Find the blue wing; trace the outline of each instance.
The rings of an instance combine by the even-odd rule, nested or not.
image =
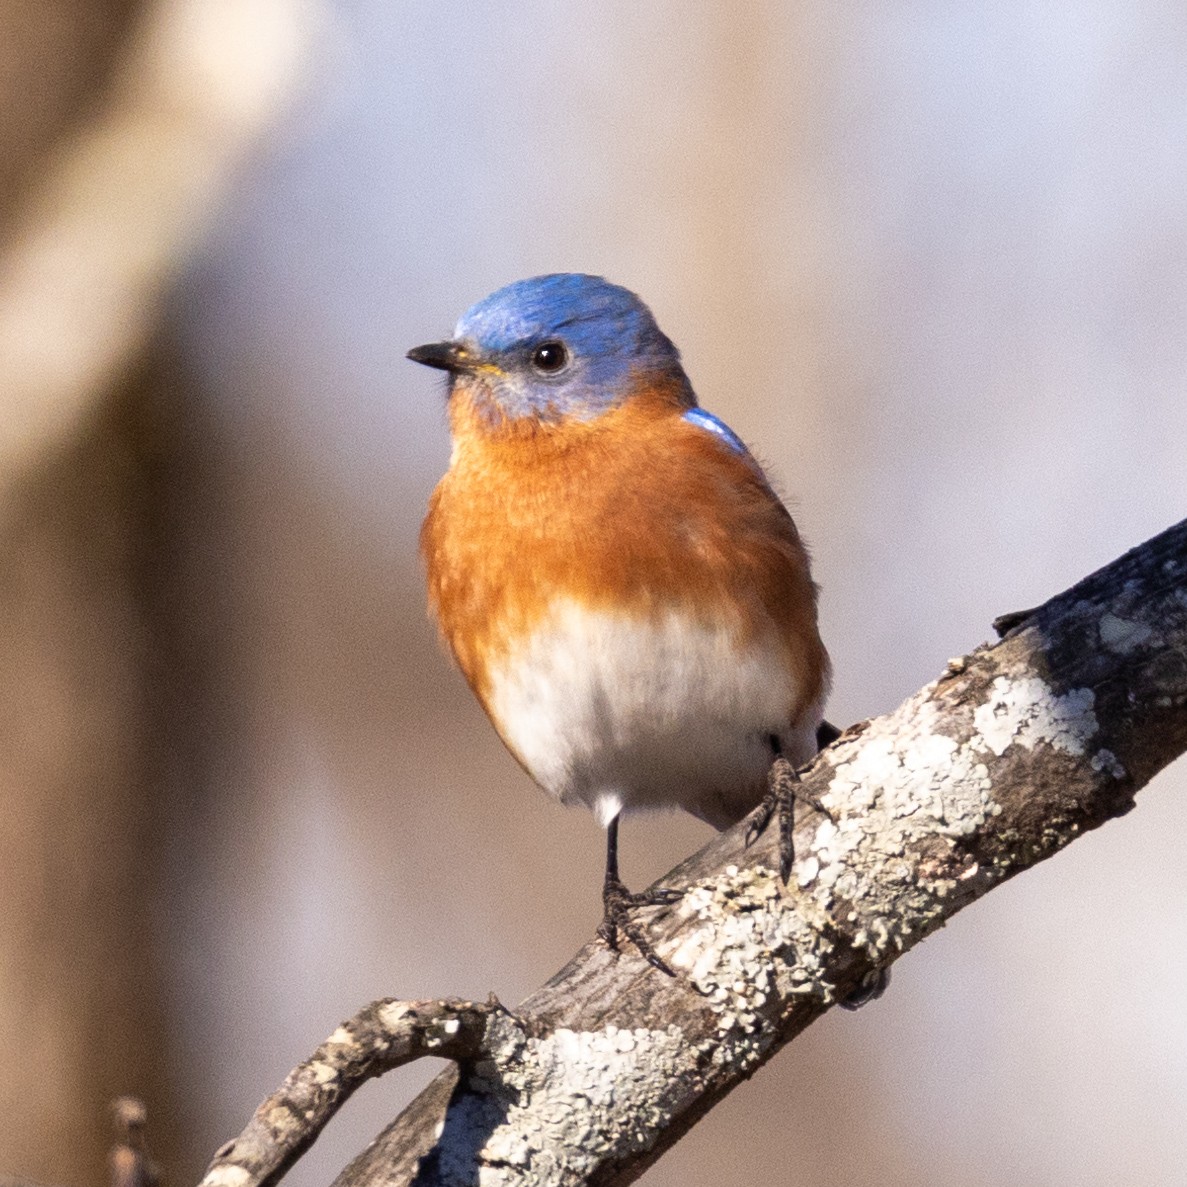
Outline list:
[[[723,422],[715,416],[701,408],[695,407],[683,412],[683,419],[716,436],[737,454],[756,464],[749,451],[739,437]]]

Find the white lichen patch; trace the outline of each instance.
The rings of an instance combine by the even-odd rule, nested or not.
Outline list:
[[[378,1012],[378,1017],[383,1026],[389,1030],[397,1030],[412,1010],[410,1003],[402,1001],[390,1001],[383,1003]],[[339,1028],[340,1032],[345,1028]]]
[[[820,822],[808,851],[799,855],[796,879],[802,895],[822,911],[845,910],[838,920],[854,928],[854,942],[878,963],[892,957],[942,921],[945,897],[974,879],[992,879],[997,872],[967,862],[958,849],[959,840],[972,835],[1002,810],[994,799],[986,756],[1003,754],[1012,744],[1031,749],[1043,745],[1077,756],[1086,754],[1097,731],[1093,691],[1081,688],[1057,695],[1042,679],[1029,675],[1012,679],[997,676],[984,703],[974,710],[971,735],[964,740],[942,731],[941,710],[932,698],[936,685],[923,689],[893,716],[878,723],[853,743],[840,742],[835,750],[837,762],[825,799],[836,820]],[[1115,772],[1116,759],[1100,750],[1097,768]]]
[[[729,866],[721,877],[692,888],[682,899],[680,912],[700,925],[685,928],[683,943],[666,957],[671,965],[696,985],[717,1017],[717,1041],[711,1056],[715,1062],[748,1058],[738,1047],[751,1045],[762,1029],[762,1016],[772,999],[785,1000],[792,995],[811,995],[825,1002],[834,1000],[834,989],[824,974],[826,959],[834,947],[820,926],[811,925],[812,905],[792,911],[784,899],[777,873],[763,866],[745,869]]]
[[[231,1164],[224,1164],[211,1169],[203,1179],[200,1187],[239,1187],[251,1180],[252,1176],[248,1170],[240,1166]]]
[[[878,963],[899,953],[913,936],[927,933],[938,923],[944,898],[969,874],[956,857],[949,860],[941,846],[973,833],[1001,809],[993,800],[991,783],[979,737],[962,743],[940,731],[939,710],[931,699],[935,686],[924,689],[894,717],[913,724],[905,730],[893,719],[862,735],[857,745],[842,743],[825,800],[836,820],[821,820],[808,853],[801,856],[799,868],[815,870],[812,879],[799,879],[805,897],[820,911],[835,911],[839,903],[850,905],[841,921],[854,927],[853,941]],[[915,856],[922,844],[929,845],[929,857],[920,863]]]
[[[611,1158],[650,1146],[672,1112],[668,1099],[694,1068],[696,1056],[677,1027],[624,1030],[611,1025],[596,1031],[558,1030],[543,1038],[526,1038],[511,1018],[492,1023],[493,1058],[479,1067],[472,1088],[450,1112],[438,1146],[441,1182],[493,1186],[512,1183],[557,1184],[584,1181],[593,1169]],[[624,1132],[622,1117],[630,1116],[636,1124]]]
[[[801,889],[810,885],[820,873],[820,863],[816,856],[810,854],[807,859],[796,863],[796,882]]]
[[[994,680],[990,698],[974,712],[974,724],[986,748],[1000,757],[1012,743],[1030,749],[1045,744],[1074,756],[1082,756],[1099,727],[1093,709],[1095,698],[1091,689],[1083,688],[1057,695],[1041,677],[1031,676],[1012,678],[999,676]]]
[[[1101,618],[1099,624],[1099,634],[1102,645],[1118,654],[1126,654],[1148,643],[1154,632],[1144,623],[1106,613]]]
[[[329,1083],[336,1079],[339,1073],[338,1069],[331,1065],[319,1060],[312,1060],[306,1065],[307,1073],[317,1085]]]
[[[715,879],[690,890],[680,906],[690,923],[678,948],[664,957],[698,988],[717,1020],[716,1032],[693,1043],[679,1027],[620,1029],[612,1025],[596,1031],[560,1029],[543,1038],[526,1036],[511,1017],[492,1018],[487,1034],[493,1056],[477,1068],[469,1089],[451,1109],[437,1148],[437,1173],[441,1182],[492,1186],[512,1183],[563,1184],[583,1182],[594,1168],[632,1152],[649,1148],[675,1109],[696,1087],[710,1067],[756,1067],[776,1037],[776,1027],[762,1024],[793,994],[806,993],[828,1000],[833,990],[823,979],[824,961],[832,946],[821,928],[809,926],[803,911],[788,910],[774,870],[730,867]]]

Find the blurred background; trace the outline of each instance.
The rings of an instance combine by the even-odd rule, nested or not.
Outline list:
[[[384,0],[4,0],[0,14],[0,1171],[75,1187],[102,1182],[109,1098],[130,1091],[148,1102],[150,1140],[173,1185],[194,1180],[216,1147],[337,1023],[375,996],[497,995],[513,1004],[557,969],[596,926],[603,840],[590,815],[553,805],[518,771],[439,648],[424,613],[416,531],[448,447],[440,382],[402,357],[409,346],[446,335],[466,306],[511,279],[557,269],[599,272],[640,292],[682,351],[696,390],[763,458],[812,546],[836,680],[829,716],[842,724],[887,710],[985,637],[995,614],[1035,604],[1187,513],[1187,8],[1178,0],[677,4]],[[717,1109],[643,1180],[647,1184],[1178,1184],[1187,1164],[1187,876],[1179,825],[1187,767],[1178,763],[1141,795],[1138,809],[986,899],[899,964],[890,994],[858,1015],[832,1013]],[[327,1182],[435,1070],[420,1064],[365,1088],[289,1179],[301,1187]],[[625,827],[625,879],[649,883],[708,837],[692,819],[654,816]]]

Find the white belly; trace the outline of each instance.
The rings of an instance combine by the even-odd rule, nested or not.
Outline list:
[[[792,724],[789,708],[798,702],[797,689],[772,632],[743,649],[732,630],[691,620],[673,613],[652,622],[587,611],[570,601],[560,601],[548,619],[492,673],[489,708],[502,736],[541,786],[565,802],[582,801],[594,810],[603,826],[621,810],[680,806],[721,828],[740,817],[761,798],[774,734],[791,762],[804,762],[814,753],[819,704]]]

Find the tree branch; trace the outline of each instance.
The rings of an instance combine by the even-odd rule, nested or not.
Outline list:
[[[804,774],[805,790],[825,802],[836,822],[805,814],[797,831],[797,858],[789,888],[779,882],[773,828],[747,851],[742,824],[720,835],[663,881],[687,890],[683,900],[648,920],[649,936],[678,976],[665,978],[630,950],[617,954],[593,941],[513,1014],[489,1014],[481,1044],[430,1085],[338,1178],[337,1187],[532,1183],[620,1185],[632,1182],[721,1098],[815,1020],[980,896],[1132,805],[1134,793],[1187,747],[1187,526],[1186,520],[1038,608],[999,619],[1004,639],[949,664],[946,672],[887,716],[851,728]]]
[[[309,1146],[346,1100],[367,1080],[426,1055],[472,1061],[487,1053],[486,1035],[489,1018],[505,1012],[494,998],[485,1004],[454,1000],[407,1002],[385,999],[372,1003],[342,1025],[307,1059],[292,1071],[278,1090],[259,1106],[241,1136],[219,1148],[199,1187],[260,1187],[277,1182]]]

